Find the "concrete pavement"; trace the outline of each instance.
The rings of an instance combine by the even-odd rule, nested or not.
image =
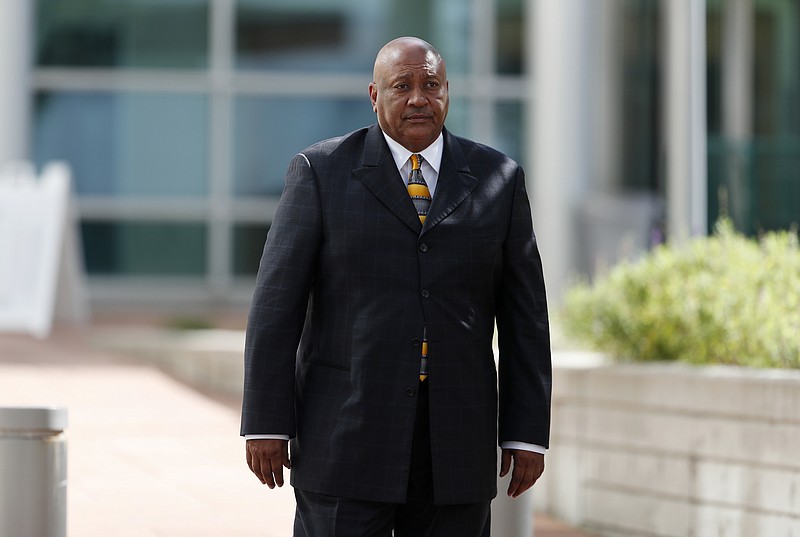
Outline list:
[[[98,327],[84,329],[58,328],[51,338],[41,341],[24,335],[0,334],[0,406],[68,406],[68,537],[176,537],[229,536],[246,537],[283,537],[291,535],[294,501],[290,486],[270,491],[251,476],[244,461],[243,441],[238,437],[239,412],[234,398],[204,395],[131,355],[99,349],[93,343]],[[535,537],[589,537],[544,517],[536,516]],[[136,337],[147,337],[139,330]]]

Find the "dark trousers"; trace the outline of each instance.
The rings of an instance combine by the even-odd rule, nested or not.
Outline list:
[[[409,478],[407,502],[403,504],[394,504],[364,501],[333,497],[295,489],[297,507],[294,528],[294,537],[392,537],[485,537],[489,537],[490,501],[472,504],[437,506],[433,504],[433,490],[428,391],[427,383],[422,382],[420,386],[412,449],[411,469]]]

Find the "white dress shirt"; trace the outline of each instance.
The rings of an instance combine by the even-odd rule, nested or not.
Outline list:
[[[423,158],[421,166],[422,175],[433,199],[438,181],[439,172],[441,165],[442,156],[444,144],[442,133],[438,138],[428,147],[419,153]],[[396,165],[405,184],[407,185],[412,167],[410,158],[413,153],[384,133],[384,135]]]
[[[427,184],[432,198],[434,197],[441,165],[444,145],[442,133],[438,138],[427,148],[418,153],[424,158],[421,166],[423,178]],[[407,186],[412,166],[410,158],[413,153],[389,136],[383,133],[401,177]],[[501,442],[501,448],[529,451],[543,454],[547,451],[543,446],[513,441]],[[260,434],[258,435],[246,435],[244,439],[274,439],[289,440],[288,435],[280,435]]]

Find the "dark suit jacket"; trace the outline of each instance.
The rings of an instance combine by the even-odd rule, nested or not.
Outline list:
[[[340,497],[398,503],[405,502],[420,360],[420,341],[426,324],[429,343],[429,391],[435,502],[442,504],[485,501],[496,495],[496,443],[506,439],[548,446],[551,372],[548,327],[543,276],[532,225],[523,171],[515,162],[495,150],[445,132],[443,157],[438,183],[426,223],[422,227],[379,127],[374,126],[314,145],[294,157],[287,172],[285,189],[266,241],[251,308],[246,339],[242,434],[286,434],[291,437],[292,483],[296,488]],[[499,336],[499,421],[498,416],[498,373],[491,349],[496,318]]]

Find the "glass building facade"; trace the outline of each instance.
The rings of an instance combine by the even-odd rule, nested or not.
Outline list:
[[[367,94],[375,52],[392,37],[415,34],[434,43],[447,60],[452,102],[447,124],[450,131],[493,145],[526,165],[530,182],[554,180],[535,176],[531,125],[539,73],[530,72],[537,41],[531,38],[536,3],[559,0],[203,0],[35,0],[30,157],[40,166],[51,160],[68,160],[73,171],[86,265],[94,298],[240,302],[248,300],[263,242],[279,198],[287,164],[294,153],[323,138],[339,135],[375,122]],[[726,213],[746,232],[789,227],[800,218],[800,0],[706,0],[707,213],[709,225]],[[579,70],[589,73],[580,98],[585,130],[575,138],[586,175],[574,180],[583,204],[597,193],[615,196],[641,193],[667,202],[665,92],[665,0],[587,0],[584,12],[564,16],[592,18],[577,25],[585,48]]]
[[[709,0],[708,9],[709,191],[709,214],[712,219],[721,214],[728,214],[740,229],[751,234],[773,229],[785,229],[800,222],[800,0],[753,0],[744,22],[737,28],[726,22],[726,4],[724,0]],[[736,99],[737,85],[724,75],[736,58],[730,58],[732,34],[738,30],[738,39],[746,43],[741,53],[749,77],[745,77],[744,98]],[[737,113],[725,108],[730,101],[743,117],[737,121],[727,117]]]
[[[706,95],[708,140],[708,224],[710,230],[720,216],[729,215],[741,231],[752,235],[764,230],[786,229],[800,222],[800,0],[706,0]],[[620,142],[617,147],[622,190],[648,192],[665,197],[664,172],[664,42],[663,29],[664,5],[662,0],[621,0],[619,43],[620,73]],[[726,75],[738,68],[742,73],[740,77]]]
[[[305,0],[38,0],[36,8],[32,154],[38,166],[55,159],[70,162],[75,180],[87,271],[95,288],[136,295],[149,280],[163,287],[156,292],[170,294],[170,281],[207,298],[223,300],[248,294],[267,230],[281,192],[286,166],[294,153],[321,139],[339,135],[375,122],[367,91],[376,52],[391,36],[416,35],[435,43],[447,60],[452,102],[447,125],[451,131],[490,143],[522,160],[522,111],[527,93],[523,73],[522,0],[395,0],[386,2]]]

